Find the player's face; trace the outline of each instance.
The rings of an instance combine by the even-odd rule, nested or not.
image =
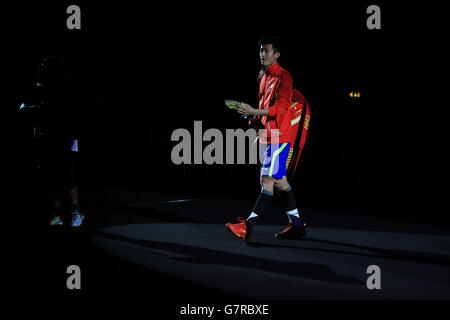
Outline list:
[[[264,44],[266,45],[261,45],[260,50],[261,65],[267,68],[274,64],[281,53],[277,52],[275,54],[272,44]]]

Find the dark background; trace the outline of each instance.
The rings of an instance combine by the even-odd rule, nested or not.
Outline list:
[[[278,63],[293,75],[295,89],[299,89],[309,101],[312,113],[310,130],[300,167],[293,183],[300,207],[340,210],[418,220],[422,222],[450,222],[443,206],[448,198],[445,128],[439,122],[444,104],[433,100],[440,90],[435,85],[444,66],[440,61],[444,54],[438,6],[418,7],[412,4],[393,5],[385,2],[334,3],[316,2],[279,2],[247,4],[240,2],[197,4],[108,2],[95,4],[82,1],[62,3],[18,3],[4,10],[3,49],[4,54],[2,112],[8,117],[5,128],[12,124],[11,141],[21,141],[20,122],[16,111],[31,88],[39,60],[48,55],[63,55],[70,61],[73,73],[83,85],[80,95],[87,101],[80,108],[82,170],[80,187],[97,186],[102,187],[121,186],[167,192],[181,192],[196,196],[226,195],[254,200],[259,191],[257,170],[251,165],[195,165],[177,166],[171,163],[170,152],[175,143],[170,140],[173,130],[184,127],[193,133],[194,120],[203,120],[203,131],[209,128],[247,128],[246,122],[223,105],[224,98],[242,100],[256,106],[257,96],[256,78],[259,67],[258,40],[265,34],[278,34],[283,40],[285,49]],[[68,30],[66,9],[71,3],[81,6],[81,30]],[[371,3],[381,6],[381,30],[368,30],[366,9]],[[19,143],[10,157],[19,167],[26,164],[26,153]],[[350,91],[360,91],[360,99],[349,98]]]

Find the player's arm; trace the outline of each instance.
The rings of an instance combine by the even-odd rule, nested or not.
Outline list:
[[[247,104],[243,104],[237,108],[238,113],[242,114],[243,115],[263,116],[265,116],[269,115],[269,110],[265,109],[258,109],[254,108]]]
[[[41,95],[42,85],[38,82],[31,90],[31,91],[26,97],[23,102],[19,107],[19,110],[21,113],[26,112],[30,110],[37,110],[41,108]]]
[[[287,73],[281,80],[280,86],[278,89],[277,97],[275,101],[272,106],[267,109],[256,109],[247,104],[243,104],[236,109],[240,114],[245,115],[264,116],[283,117],[289,108],[290,104],[291,96],[293,88],[293,84],[292,77]]]
[[[41,107],[37,105],[27,105],[25,102],[20,105],[19,110],[21,112],[25,112],[25,111],[38,109]]]
[[[288,111],[290,104],[291,97],[293,88],[293,83],[292,78],[289,74],[285,74],[285,75],[281,80],[280,86],[278,90],[277,98],[273,104],[273,105],[268,108],[268,115],[270,116],[283,117],[286,112]]]
[[[257,116],[268,116],[269,114],[269,110],[267,109],[255,109],[255,111],[254,115]]]

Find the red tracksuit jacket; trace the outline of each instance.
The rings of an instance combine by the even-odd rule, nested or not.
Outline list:
[[[269,116],[259,116],[261,122],[265,127],[267,133],[260,136],[260,143],[266,144],[275,143],[281,143],[290,142],[290,132],[291,124],[288,110],[290,106],[293,88],[293,82],[291,74],[276,63],[266,70],[262,68],[258,76],[259,90],[259,109],[269,109]]]

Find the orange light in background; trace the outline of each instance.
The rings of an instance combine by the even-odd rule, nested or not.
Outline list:
[[[353,91],[349,93],[349,96],[352,98],[359,98],[360,96],[360,92],[353,92]]]

